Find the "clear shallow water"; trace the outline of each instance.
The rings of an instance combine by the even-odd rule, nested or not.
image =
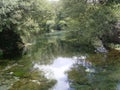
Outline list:
[[[45,73],[46,78],[51,79],[51,78],[57,80],[57,82],[53,88],[51,89],[54,90],[72,90],[69,85],[67,74],[65,72],[69,70],[70,70],[70,69],[73,65],[73,64],[77,63],[75,62],[77,61],[72,58],[69,58],[60,57],[56,58],[52,64],[48,65],[42,65],[36,64],[35,63],[34,68],[38,68],[40,70],[44,71]]]
[[[107,65],[107,64],[103,62],[104,60],[104,55],[101,56],[98,52],[98,55],[93,55],[94,57],[90,58],[95,61],[92,61],[83,56],[86,55],[87,57],[86,53],[81,55],[82,54],[76,50],[78,50],[78,46],[76,49],[75,47],[69,48],[70,44],[66,44],[59,41],[59,40],[55,42],[55,41],[57,39],[53,40],[49,40],[49,44],[47,40],[42,39],[43,41],[43,43],[39,42],[37,45],[33,46],[33,48],[28,54],[28,58],[23,58],[17,62],[19,64],[15,66],[6,70],[7,65],[4,70],[0,76],[0,90],[8,90],[9,87],[13,86],[13,89],[9,89],[12,90],[31,90],[31,89],[29,89],[33,86],[34,89],[32,89],[33,90],[48,90],[49,86],[49,85],[45,83],[50,81],[49,80],[52,79],[54,79],[58,82],[55,84],[50,82],[52,88],[49,90],[75,90],[74,89],[70,88],[70,85],[73,86],[73,84],[75,89],[76,90],[120,90],[120,82],[119,84],[120,78],[120,67],[115,65],[119,62],[116,62],[114,65],[112,64]],[[38,76],[41,75],[38,78],[36,73],[31,71],[33,68],[33,64],[34,66],[34,68],[38,68],[37,72],[39,72]],[[72,70],[71,73],[70,73],[66,71],[69,71],[71,67],[74,68],[72,73]],[[67,73],[70,74],[72,74],[72,78],[71,79],[69,75],[69,80],[68,82],[68,77]],[[42,76],[44,73],[45,77],[49,79],[48,81]],[[16,76],[20,79],[19,80],[15,79],[14,76]],[[40,86],[35,86],[38,84],[36,82],[41,83]],[[113,58],[115,53],[111,53],[112,57]],[[70,82],[70,84],[69,86],[69,82],[74,80],[74,82]],[[42,85],[45,89],[41,89]],[[23,87],[27,87],[27,89],[23,89]],[[108,59],[110,60],[106,63],[109,63],[111,59]],[[33,82],[31,86],[31,81],[33,81],[34,83]],[[28,71],[28,75],[24,75],[27,73]],[[80,57],[75,57],[77,56],[82,56]],[[41,71],[41,70],[44,72],[43,74]],[[28,77],[29,73],[30,75],[30,77]],[[119,56],[120,55],[115,55],[115,56]],[[31,73],[32,75],[32,80],[31,77]],[[57,57],[54,59],[52,58]],[[7,66],[11,66],[11,63],[10,65]],[[115,61],[115,59],[112,60]],[[13,63],[12,67],[14,65]],[[105,66],[106,64],[107,66],[107,67]],[[53,41],[54,41],[54,42],[50,42]],[[8,78],[5,77],[7,76]],[[81,83],[76,83],[79,82]],[[45,88],[48,87],[47,89]],[[17,82],[17,86],[16,84]]]

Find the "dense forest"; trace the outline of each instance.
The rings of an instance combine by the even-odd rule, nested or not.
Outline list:
[[[45,61],[47,60],[56,58],[59,56],[68,57],[84,55],[87,59],[86,60],[92,64],[92,68],[98,70],[96,75],[96,73],[92,71],[88,73],[85,72],[85,69],[88,70],[88,67],[83,65],[75,64],[68,73],[68,77],[70,81],[70,87],[75,88],[70,90],[116,90],[114,87],[109,88],[101,87],[103,82],[104,82],[106,86],[106,82],[110,81],[113,76],[108,77],[111,79],[102,79],[100,85],[96,84],[100,80],[91,80],[93,73],[95,78],[104,78],[103,76],[107,76],[114,73],[110,73],[111,65],[113,70],[116,74],[115,82],[119,82],[120,78],[118,78],[120,75],[117,70],[115,66],[119,66],[120,58],[120,4],[120,0],[1,0],[0,3],[0,71],[3,70],[0,76],[6,73],[10,72],[14,76],[22,78],[22,80],[18,82],[9,89],[3,89],[2,85],[0,82],[0,90],[24,90],[32,85],[31,89],[26,90],[47,90],[53,86],[57,82],[54,80],[49,80],[43,75],[41,70],[39,75],[41,75],[39,79],[43,78],[44,83],[39,85],[33,85],[33,83],[29,83],[26,78],[38,79],[36,74],[37,72],[30,69],[33,65],[33,63],[38,62],[33,60],[39,59],[39,63],[43,63],[44,60],[46,65],[49,61]],[[4,70],[4,68],[13,63],[12,67]],[[19,66],[22,64],[25,66],[23,70]],[[24,86],[20,89],[14,89],[20,86],[18,85]],[[59,89],[51,89],[54,90],[67,90],[69,89]],[[24,85],[26,82],[28,86],[25,86]],[[16,68],[13,69],[14,64]],[[27,70],[29,73],[25,74]],[[119,87],[117,90],[120,90],[120,85]],[[111,86],[114,83],[110,83]],[[20,65],[15,65],[16,63]],[[102,76],[100,77],[98,75],[98,74]],[[87,78],[84,76],[89,76]],[[1,77],[0,81],[2,83]]]
[[[110,48],[108,44],[118,44],[120,43],[119,36],[119,25],[116,24],[119,24],[119,0],[107,0],[109,1],[103,0],[96,1],[82,0],[75,0],[67,1],[69,0],[62,1],[62,0],[58,2],[57,1],[49,2],[45,0],[37,0],[33,1],[25,0],[1,0],[0,3],[0,16],[1,14],[0,21],[0,53],[5,57],[12,57],[21,55],[23,48],[29,44],[27,43],[33,43],[37,36],[43,35],[43,34],[52,32],[57,31],[67,31],[66,36],[66,40],[71,43],[75,43],[75,47],[82,45],[82,46],[86,46],[92,48],[94,47],[95,41],[97,41],[101,40],[103,44],[106,48]]]

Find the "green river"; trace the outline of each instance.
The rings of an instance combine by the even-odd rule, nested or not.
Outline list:
[[[2,60],[0,60],[0,90],[120,90],[120,64],[119,66],[120,60],[120,52],[115,50],[112,50],[108,52],[104,53],[87,53],[79,49],[79,47],[75,47],[73,46],[69,43],[65,41],[65,37],[64,36],[60,36],[59,32],[57,35],[49,34],[48,35],[39,37],[34,43],[26,48],[27,49],[28,49],[27,53],[20,59]]]

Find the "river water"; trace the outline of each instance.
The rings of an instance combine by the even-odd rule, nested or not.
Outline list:
[[[45,38],[42,38],[36,41],[38,42],[34,45],[29,47],[30,48],[27,55],[26,55],[22,58],[19,60],[0,60],[0,90],[120,90],[120,71],[119,62],[120,58],[116,57],[119,56],[119,52],[114,52],[103,54],[99,54],[101,53],[94,54],[82,53],[82,51],[78,51],[78,47],[71,46],[70,44],[63,42],[65,40],[61,40],[55,36],[51,37]]]
[[[72,59],[74,58],[67,58],[59,57],[57,58],[56,58],[52,64],[48,65],[43,65],[35,64],[34,68],[39,68],[39,69],[44,71],[45,72],[45,76],[49,79],[53,78],[53,79],[57,80],[57,82],[53,88],[51,89],[54,90],[72,90],[69,85],[67,74],[65,72],[69,70],[71,69],[69,68],[71,68],[73,64],[75,64],[76,61]]]

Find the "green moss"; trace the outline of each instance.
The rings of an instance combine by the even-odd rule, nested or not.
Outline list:
[[[106,54],[94,54],[88,57],[87,60],[91,62],[93,62],[91,63],[95,66],[103,66],[101,67],[108,66],[116,66],[120,64],[120,51],[112,49],[113,50],[111,50]]]
[[[88,81],[86,76],[86,72],[83,70],[81,69],[80,71],[76,70],[78,69],[72,68],[72,70],[68,72],[68,75],[69,79],[73,80],[73,82],[83,85],[88,84]]]
[[[21,80],[17,82],[13,85],[11,89],[8,90],[47,90],[52,87],[55,83],[55,82],[56,81],[52,80],[42,81],[44,82],[37,80],[23,79],[21,79]]]
[[[23,77],[25,74],[25,72],[21,71],[18,71],[14,72],[14,75],[18,77]]]

